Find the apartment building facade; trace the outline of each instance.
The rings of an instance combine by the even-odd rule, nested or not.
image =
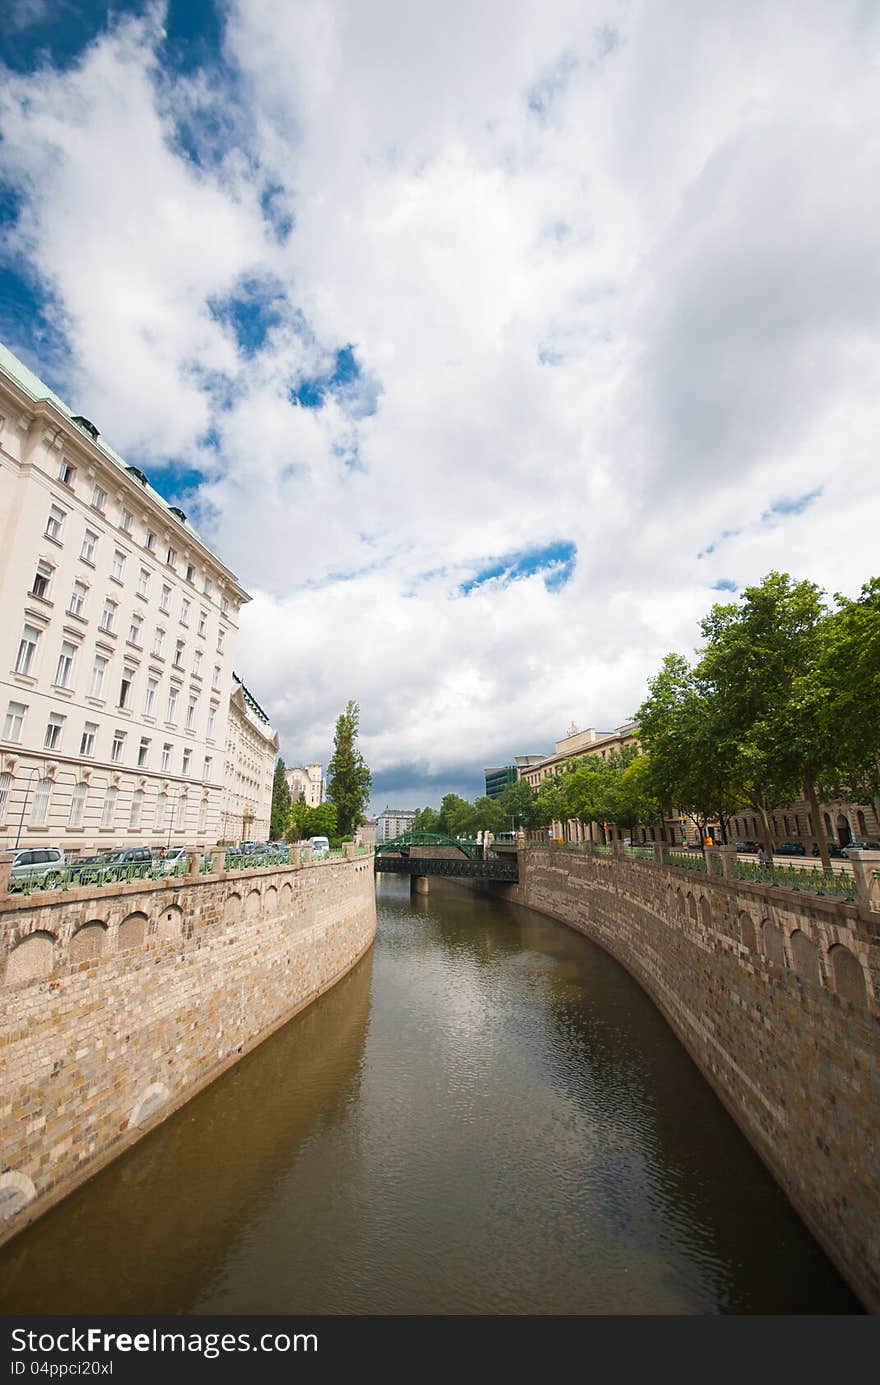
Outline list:
[[[211,845],[218,839],[234,650],[240,607],[250,599],[233,574],[205,544],[181,510],[170,505],[102,439],[96,425],[72,411],[10,352],[0,345],[0,598],[4,615],[0,631],[0,846],[60,845],[71,855],[122,845]]]
[[[219,841],[227,845],[247,840],[264,841],[269,839],[274,774],[279,745],[279,739],[266,714],[238,676],[233,672],[233,690],[230,698],[224,772],[224,784]]]
[[[316,807],[324,802],[325,785],[322,765],[318,763],[311,763],[305,766],[285,769],[285,776],[290,790],[292,803],[298,803],[303,796],[307,807]]]

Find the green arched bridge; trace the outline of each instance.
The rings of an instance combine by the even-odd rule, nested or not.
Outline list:
[[[420,877],[433,876],[461,877],[494,880],[506,883],[518,883],[518,863],[515,851],[502,854],[493,847],[488,858],[483,858],[483,845],[473,840],[459,840],[437,833],[407,832],[391,840],[377,844],[375,851],[375,871]]]

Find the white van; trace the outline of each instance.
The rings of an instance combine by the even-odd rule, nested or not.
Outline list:
[[[329,839],[325,836],[314,836],[309,839],[312,850],[314,856],[329,854],[330,849]]]

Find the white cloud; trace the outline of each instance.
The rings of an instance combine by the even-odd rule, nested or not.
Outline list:
[[[752,582],[774,565],[851,592],[876,568],[877,302],[877,17],[861,5],[569,3],[451,4],[436,12],[398,0],[372,4],[241,0],[230,8],[223,56],[236,81],[162,72],[160,12],[116,25],[70,73],[11,77],[3,101],[6,171],[27,193],[17,247],[56,292],[67,321],[75,402],[119,448],[206,467],[200,502],[215,545],[256,596],[243,615],[238,667],[279,726],[287,759],[327,758],[334,718],[350,696],[361,702],[363,749],[386,783],[448,776],[551,746],[571,720],[608,728],[631,714],[666,648],[692,649],[716,581]],[[548,592],[541,575],[459,591],[491,559],[562,540],[577,544],[575,576],[561,592]],[[257,352],[246,352],[212,309],[250,280],[273,285],[282,316]],[[298,408],[290,393],[302,380],[331,374],[336,352],[352,342],[364,378],[359,397],[329,394],[321,410]],[[775,500],[822,491],[800,514],[761,520]],[[282,238],[263,212],[268,188],[294,228]],[[181,150],[183,124],[210,152],[201,168]],[[211,426],[221,442],[216,457],[199,442]]]

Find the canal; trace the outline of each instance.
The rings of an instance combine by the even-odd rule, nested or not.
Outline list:
[[[647,998],[616,962],[578,935],[530,911],[463,894],[409,899],[408,881],[385,877],[379,887],[379,931],[375,948],[345,980],[147,1137],[0,1251],[0,1302],[5,1313],[542,1314],[859,1313],[855,1300]]]

